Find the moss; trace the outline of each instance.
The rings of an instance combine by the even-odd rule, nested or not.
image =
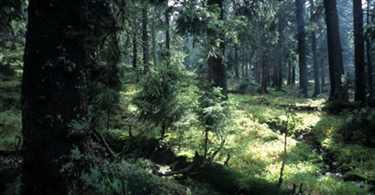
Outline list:
[[[204,182],[209,184],[216,190],[224,194],[261,194],[265,195],[270,194],[270,195],[283,194],[288,194],[288,191],[280,189],[273,183],[271,183],[263,179],[244,175],[237,171],[226,166],[214,163],[208,163],[197,173],[190,176],[199,181]]]

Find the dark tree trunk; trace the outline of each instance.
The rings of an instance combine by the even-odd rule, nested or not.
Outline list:
[[[227,99],[227,83],[226,68],[225,66],[223,57],[225,53],[225,45],[224,40],[225,36],[222,30],[209,28],[207,32],[209,41],[212,46],[214,46],[216,42],[220,39],[219,48],[220,53],[217,53],[219,54],[213,56],[209,56],[208,61],[208,74],[209,80],[213,82],[212,88],[213,87],[218,87],[222,88],[222,93]],[[223,0],[208,0],[207,4],[208,6],[212,6],[216,4],[220,9],[220,16],[219,16],[218,20],[224,20]]]
[[[133,68],[137,68],[137,57],[138,53],[137,48],[138,47],[137,42],[137,28],[136,26],[137,22],[135,18],[134,21],[133,29],[132,44],[133,49],[132,54],[132,62]]]
[[[262,73],[261,86],[259,90],[259,93],[262,94],[266,94],[268,93],[267,86],[268,88],[268,83],[269,75],[268,66],[266,56],[265,54],[262,54]]]
[[[313,61],[314,79],[314,90],[313,97],[317,97],[321,92],[320,83],[320,79],[319,75],[320,75],[319,69],[319,65],[317,59],[317,48],[316,33],[315,29],[312,29],[311,34],[311,39],[312,55]],[[311,21],[312,23],[316,23],[316,20],[314,14],[315,9],[315,5],[314,0],[309,0],[311,6],[310,9],[311,17]]]
[[[325,15],[327,28],[327,39],[329,64],[330,82],[331,89],[329,99],[329,101],[340,101],[347,102],[349,98],[348,97],[348,93],[347,88],[342,81],[342,77],[344,76],[344,71],[342,55],[342,51],[340,37],[337,11],[336,4],[336,0],[324,0]]]
[[[166,43],[167,57],[166,55],[167,59],[166,64],[168,67],[170,64],[171,51],[170,44],[170,15],[169,8],[165,13],[166,30]]]
[[[370,97],[372,97],[374,96],[373,79],[373,70],[372,57],[371,53],[372,53],[371,49],[372,49],[371,45],[372,39],[372,35],[368,35],[366,41],[366,49],[367,67],[367,72],[368,86],[368,90]],[[370,18],[374,17],[373,16],[373,10],[371,15],[370,13],[370,7],[372,6],[368,6],[367,9],[367,25],[370,25],[371,23]],[[371,5],[371,0],[367,0],[367,5]]]
[[[147,72],[149,69],[149,43],[148,26],[148,12],[147,5],[145,5],[145,6],[142,10],[142,37],[143,55],[143,60],[144,70]]]
[[[305,25],[304,16],[303,12],[304,8],[304,0],[297,0],[295,1],[296,7],[296,17],[297,25],[298,49],[300,77],[299,82],[300,82],[299,87],[300,85],[301,94],[303,97],[307,97],[308,93],[308,78],[307,71],[306,56],[305,35],[305,29],[304,31]]]
[[[284,26],[284,18],[281,18],[279,22],[278,30],[279,34],[278,45],[279,48],[277,56],[278,59],[276,64],[275,67],[274,74],[275,76],[274,83],[277,90],[282,90],[282,71],[283,73],[282,66],[283,58],[284,54],[283,50],[284,32],[283,34]]]
[[[288,63],[288,74],[287,81],[287,85],[291,85],[291,79],[292,75],[291,77],[292,73],[291,63]]]
[[[157,15],[156,12],[157,12],[155,8],[153,12],[152,24],[151,28],[152,28],[151,32],[152,44],[152,50],[153,64],[154,66],[158,66],[157,54],[157,50],[156,35],[156,19]]]
[[[322,92],[326,92],[325,85],[325,77],[326,65],[325,67],[326,63],[326,60],[321,59],[321,88]]]
[[[291,83],[294,85],[296,82],[296,70],[295,66],[292,66],[292,73],[291,77],[292,75],[291,79]]]
[[[235,45],[234,50],[234,68],[235,78],[238,82],[239,78],[239,60],[238,49],[238,45]]]
[[[363,19],[362,2],[358,0],[353,0],[353,9],[354,33],[355,55],[355,101],[359,101],[361,105],[362,106],[366,106],[366,84],[365,63],[364,59],[365,57],[364,45],[363,26]]]
[[[260,84],[261,82],[262,65],[262,59],[260,49],[257,50],[255,56],[256,54],[255,70],[254,75],[255,73],[255,81]]]
[[[94,158],[91,152],[88,110],[85,94],[86,88],[84,69],[85,63],[85,39],[86,29],[82,29],[85,25],[85,5],[83,0],[67,0],[62,3],[53,2],[46,0],[29,0],[28,21],[24,59],[24,68],[22,82],[22,116],[23,152],[24,156],[22,180],[23,184],[23,194],[84,194],[83,174],[88,174]]]

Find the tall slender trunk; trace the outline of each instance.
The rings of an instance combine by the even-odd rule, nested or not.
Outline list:
[[[152,52],[153,62],[154,66],[158,66],[157,53],[156,35],[156,21],[157,13],[156,9],[154,9],[152,21],[151,26],[151,30],[152,46]]]
[[[142,10],[142,37],[143,55],[143,60],[144,70],[147,72],[149,69],[149,43],[148,26],[148,9],[146,4],[145,6]]]
[[[262,73],[261,86],[259,90],[259,93],[262,94],[267,94],[268,92],[267,88],[268,86],[269,73],[268,68],[267,59],[266,54],[262,54]]]
[[[260,50],[261,49],[258,49],[255,54],[256,55],[255,70],[255,81],[260,84],[261,82],[262,64],[263,62],[261,61],[263,60],[262,57]]]
[[[367,71],[368,87],[368,91],[370,95],[370,97],[372,97],[374,96],[373,77],[373,70],[372,57],[372,53],[371,49],[372,49],[371,45],[372,39],[372,35],[368,35],[366,41],[366,49],[367,67]],[[370,10],[371,0],[367,0],[367,20],[366,18],[367,25],[368,25],[372,24],[372,20],[371,22],[370,18],[373,17],[373,13],[371,14],[370,15]]]
[[[326,61],[323,59],[321,59],[321,64],[320,62],[321,68],[321,73],[320,71],[321,75],[321,88],[322,92],[326,92],[325,85],[325,79],[326,81],[325,77],[326,65],[325,67]]]
[[[327,28],[327,38],[329,66],[331,91],[330,92],[329,101],[338,101],[347,102],[349,99],[348,95],[347,86],[342,82],[342,78],[344,75],[344,71],[342,54],[342,50],[340,36],[338,21],[338,16],[337,11],[336,0],[324,0],[325,15]]]
[[[137,22],[135,18],[134,20],[133,30],[132,33],[133,31],[132,40],[132,45],[133,49],[132,54],[132,64],[133,68],[137,68],[137,60],[138,50],[137,46],[138,48],[137,39],[137,31],[136,24]]]
[[[353,17],[354,33],[355,55],[355,101],[359,101],[361,105],[362,106],[366,106],[366,83],[365,64],[364,60],[365,56],[364,46],[363,25],[363,17],[362,2],[357,0],[353,0]]]
[[[299,84],[301,92],[300,92],[303,97],[307,97],[308,93],[308,77],[307,70],[306,55],[305,36],[305,32],[304,27],[305,29],[304,12],[304,0],[295,0],[296,8],[297,31],[298,43],[299,68],[300,78],[299,80],[300,84]]]
[[[320,75],[319,69],[319,65],[317,59],[317,50],[316,35],[316,31],[314,27],[311,32],[311,39],[312,55],[313,61],[314,79],[314,90],[313,97],[317,97],[321,92],[320,83],[320,79],[319,75]],[[314,0],[309,0],[311,6],[310,7],[311,21],[313,24],[317,22],[316,21],[314,14],[315,9],[315,5]]]
[[[274,72],[275,78],[275,86],[277,90],[281,90],[282,88],[282,72],[283,52],[284,54],[283,49],[284,33],[283,34],[284,26],[284,18],[280,19],[278,29],[279,34],[278,45],[279,48],[277,56],[277,62],[275,66],[276,67]]]
[[[170,64],[171,53],[170,42],[170,14],[168,9],[165,13],[166,32],[166,43],[167,57],[166,55],[167,59],[166,64],[168,67]]]
[[[238,49],[238,45],[236,44],[234,48],[234,68],[235,78],[238,82],[239,78],[239,60]]]

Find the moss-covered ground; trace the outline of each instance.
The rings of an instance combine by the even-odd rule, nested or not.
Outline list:
[[[326,101],[324,96],[317,98],[299,98],[297,90],[292,86],[284,88],[285,91],[275,91],[270,88],[270,94],[265,95],[249,94],[229,94],[229,103],[232,115],[226,127],[225,143],[210,165],[206,163],[199,171],[193,172],[187,177],[159,177],[152,174],[156,165],[159,171],[168,172],[176,165],[172,163],[161,165],[144,158],[135,159],[134,153],[124,152],[124,148],[147,148],[140,142],[133,142],[136,147],[129,145],[130,136],[145,135],[150,139],[157,136],[153,129],[153,125],[137,119],[137,109],[130,101],[138,89],[132,85],[128,85],[125,91],[121,92],[121,100],[116,111],[111,114],[109,120],[102,119],[110,123],[109,128],[103,130],[103,134],[111,148],[117,153],[118,157],[115,161],[109,161],[106,171],[109,187],[115,193],[121,193],[125,192],[135,194],[149,193],[154,194],[274,194],[292,193],[293,186],[297,186],[295,192],[300,190],[304,194],[369,194],[374,193],[375,168],[375,148],[366,144],[366,136],[362,130],[372,125],[370,120],[375,111],[357,109],[334,115],[325,112],[323,108]],[[1,190],[13,191],[17,186],[11,179],[17,176],[8,176],[22,164],[21,154],[16,152],[21,149],[21,132],[20,87],[19,76],[14,79],[0,82],[0,152],[17,151],[13,153],[0,153],[0,184]],[[159,143],[159,146],[165,144],[169,150],[175,154],[184,156],[191,161],[195,151],[202,151],[203,136],[202,129],[194,126],[194,116],[188,116],[180,123],[189,123],[190,129],[182,124],[178,124],[170,128],[164,141]],[[289,133],[287,139],[285,164],[283,175],[282,192],[276,187],[280,176],[280,171],[284,157],[284,150],[285,132]],[[359,122],[360,117],[368,119],[366,123]],[[214,140],[215,135],[209,135]]]

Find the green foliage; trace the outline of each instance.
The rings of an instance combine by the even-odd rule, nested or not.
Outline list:
[[[251,82],[248,80],[244,79],[237,83],[236,83],[234,87],[235,91],[237,91],[242,94],[256,95],[257,94],[257,90],[260,86],[259,84],[252,82]]]
[[[231,132],[231,113],[227,101],[224,101],[225,97],[221,92],[221,88],[214,88],[205,90],[199,99],[200,104],[200,108],[198,111],[198,118],[204,130],[205,139],[204,148],[204,153],[206,157],[209,153],[209,145],[214,150],[212,155],[216,155],[217,152],[222,148],[225,141],[226,136]],[[209,133],[213,133],[213,137],[210,137]],[[213,158],[214,156],[210,157]]]
[[[162,128],[162,137],[167,129],[171,127],[173,123],[181,119],[186,113],[190,106],[190,100],[183,96],[186,84],[183,81],[183,76],[177,68],[161,66],[158,66],[151,72],[141,78],[140,85],[141,90],[136,95],[133,100],[133,103],[138,107],[138,115],[141,120],[150,122]]]
[[[375,146],[375,134],[373,130],[375,117],[375,110],[359,109],[349,110],[342,112],[337,116],[327,116],[336,122],[333,123],[331,122],[332,129],[331,134],[334,139],[341,141],[345,141],[351,143],[363,144],[371,146]],[[323,120],[319,125],[323,125],[325,120]],[[328,123],[330,121],[325,121]]]
[[[16,148],[19,143],[21,128],[22,127],[21,120],[21,115],[20,111],[16,111],[9,110],[1,112],[0,113],[0,147],[1,149],[14,150],[18,148]]]
[[[1,81],[1,77],[0,80],[0,111],[11,110],[16,110],[20,109],[21,98],[20,97],[20,90],[21,86],[19,81],[15,80],[15,77],[10,77],[11,81]]]
[[[113,163],[106,167],[104,171],[107,179],[107,185],[104,192],[111,194],[132,194],[136,195],[147,194],[185,194],[189,190],[185,187],[171,180],[167,182],[162,178],[149,173],[147,170],[140,169],[133,165],[126,162],[122,162],[118,163]]]
[[[213,163],[215,164],[206,164],[198,174],[191,176],[198,180],[209,184],[215,189],[224,194],[238,194],[236,193],[245,194],[276,194],[288,194],[287,191],[280,190],[276,185],[267,181],[263,179],[248,176],[244,174],[225,166]]]

